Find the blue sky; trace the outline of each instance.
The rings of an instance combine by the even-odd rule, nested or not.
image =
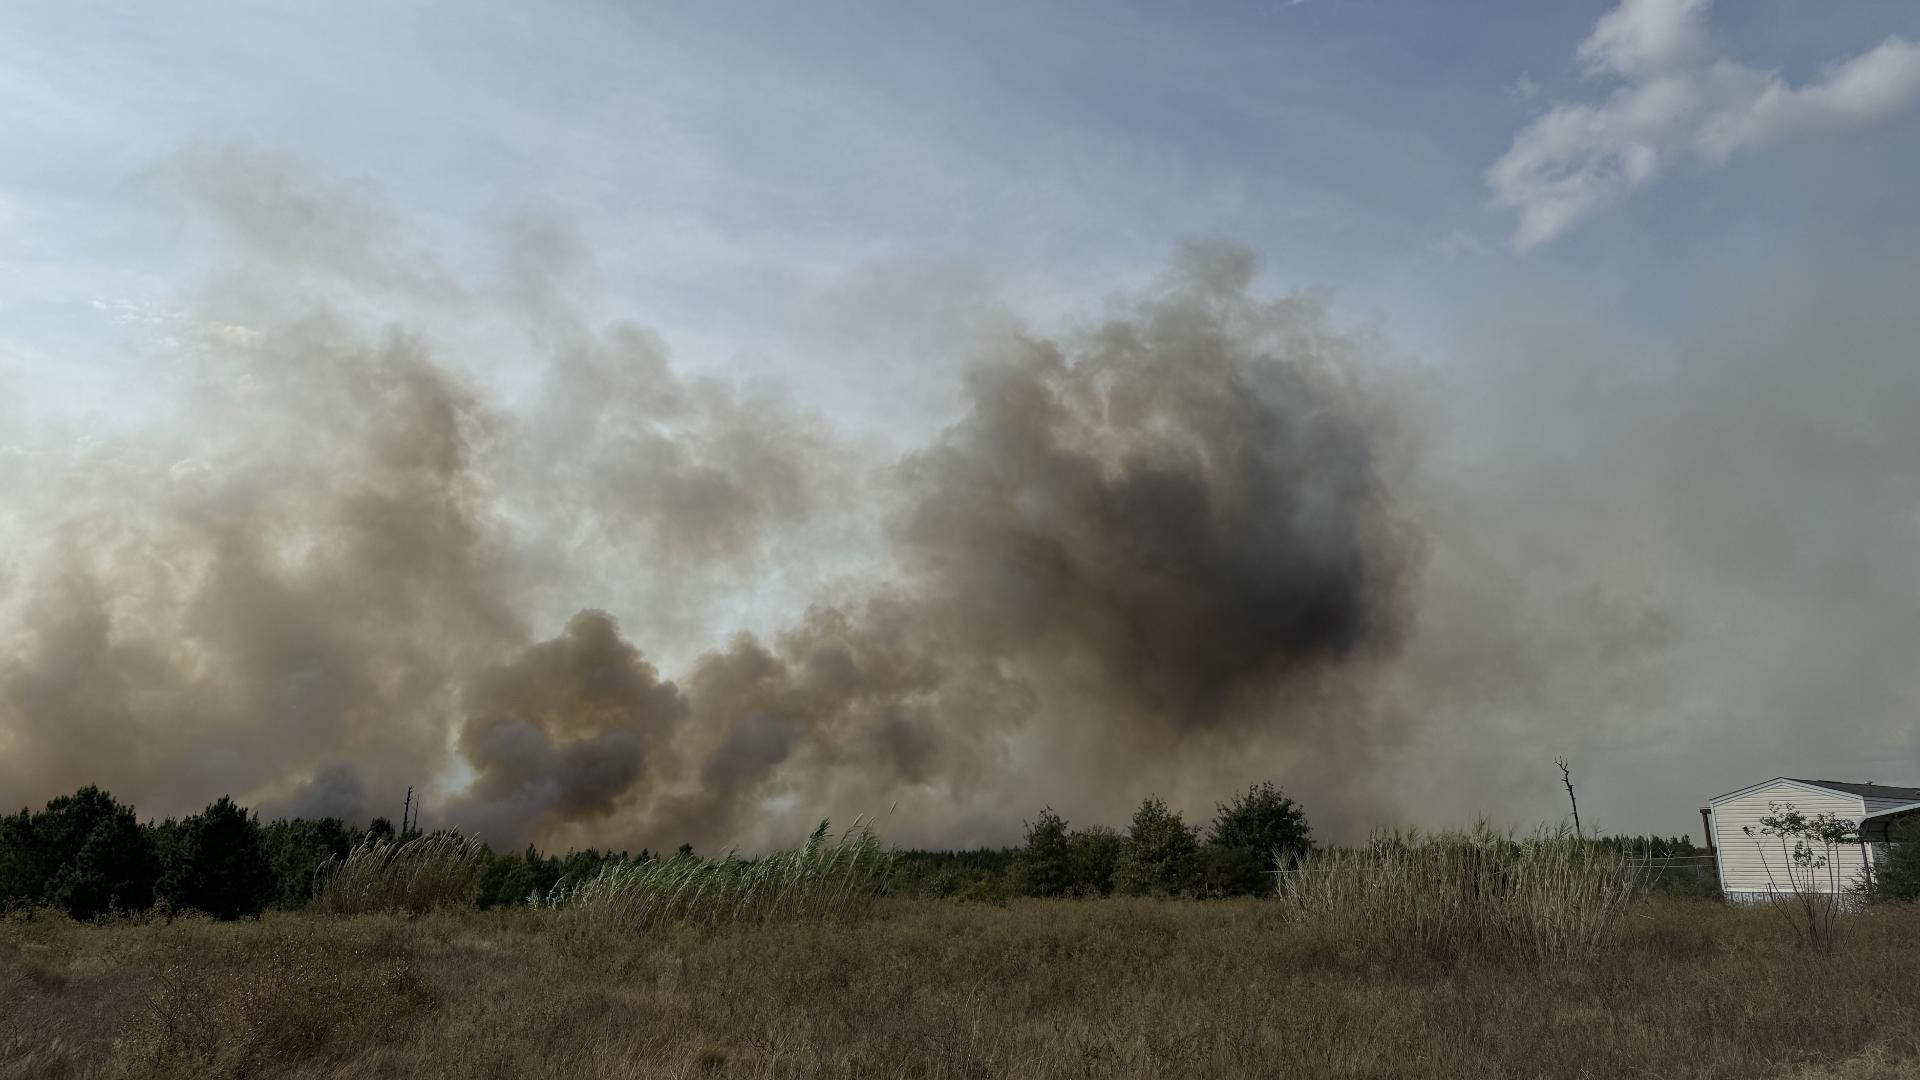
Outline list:
[[[1406,502],[1432,539],[1423,628],[1403,660],[1411,709],[1450,709],[1459,723],[1426,726],[1376,781],[1458,813],[1555,814],[1552,783],[1514,802],[1445,790],[1451,770],[1477,770],[1491,792],[1566,751],[1599,772],[1638,778],[1594,801],[1621,828],[1682,829],[1698,798],[1770,775],[1782,759],[1839,777],[1920,783],[1920,679],[1906,659],[1920,599],[1908,570],[1920,530],[1920,451],[1900,418],[1920,404],[1911,353],[1920,145],[1920,7],[1907,0],[1655,0],[1151,4],[87,3],[14,0],[0,24],[0,455],[137,419],[179,375],[170,343],[199,318],[237,334],[268,292],[287,309],[345,303],[404,324],[510,401],[546,364],[526,307],[484,308],[512,290],[515,250],[575,251],[565,287],[592,324],[626,318],[657,331],[684,370],[776,378],[849,441],[915,446],[952,418],[952,373],[977,339],[1016,318],[1050,329],[1097,317],[1110,298],[1148,283],[1183,241],[1225,238],[1257,253],[1263,293],[1308,289],[1447,385],[1421,417],[1435,443]],[[223,192],[226,232],[187,194],[223,173],[295,177],[327,205],[274,282],[228,264],[250,211],[245,183]],[[540,596],[559,615],[601,603],[633,623],[653,599],[616,558]],[[773,627],[820,582],[800,572],[701,612],[723,630],[752,620],[784,584]],[[305,274],[339,228],[382,256]],[[28,578],[0,547],[0,611]],[[1858,722],[1827,738],[1822,703],[1844,699]],[[1521,748],[1493,765],[1464,750],[1479,736]]]
[[[1868,170],[1919,167],[1909,114],[1803,133],[1714,167],[1680,160],[1659,179],[1543,245],[1512,249],[1519,214],[1498,204],[1486,173],[1530,122],[1560,103],[1599,103],[1612,88],[1575,54],[1610,4],[1309,3],[1182,5],[594,5],[173,5],[17,4],[0,23],[0,343],[16,376],[114,362],[117,336],[92,301],[160,306],[202,270],[190,238],[139,180],[186,144],[236,142],[284,154],[383,203],[462,273],[487,260],[489,230],[529,209],[569,221],[596,258],[606,309],[658,327],[689,364],[774,369],[824,405],[860,409],[862,388],[898,358],[870,355],[813,316],[864,276],[910,263],[969,274],[1033,318],[1074,311],[1111,289],[1141,281],[1181,239],[1220,236],[1254,247],[1276,287],[1318,287],[1425,359],[1443,361],[1458,314],[1520,280],[1559,280],[1653,320],[1694,253],[1760,243],[1803,203],[1810,158],[1858,158]],[[1798,84],[1896,34],[1920,36],[1920,10],[1899,2],[1759,0],[1697,12],[1715,53]]]

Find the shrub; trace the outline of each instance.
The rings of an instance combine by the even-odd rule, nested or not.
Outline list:
[[[1854,824],[1826,812],[1809,817],[1789,803],[1769,803],[1769,814],[1760,819],[1759,828],[1743,826],[1742,832],[1754,841],[1770,879],[1769,906],[1783,917],[1804,944],[1821,951],[1831,951],[1840,930],[1840,913],[1865,883],[1842,880],[1838,851],[1843,847],[1860,841]],[[1777,860],[1770,851],[1777,847]]]
[[[1920,819],[1910,819],[1896,823],[1890,831],[1887,857],[1876,869],[1869,894],[1873,900],[1881,902],[1912,902],[1920,899]]]
[[[1149,797],[1135,812],[1115,866],[1114,879],[1116,890],[1129,895],[1189,895],[1195,891],[1196,861],[1199,843],[1196,831],[1157,797]]]
[[[181,821],[166,848],[159,894],[176,910],[196,910],[223,920],[260,915],[275,892],[274,871],[262,842],[262,831],[256,819],[224,795],[201,812]]]
[[[1280,873],[1279,899],[1290,916],[1363,947],[1394,955],[1412,949],[1448,959],[1467,955],[1535,959],[1593,952],[1612,940],[1631,904],[1645,893],[1645,863],[1616,849],[1584,842],[1564,827],[1519,838],[1481,825],[1468,832],[1376,834],[1364,848],[1311,852]]]

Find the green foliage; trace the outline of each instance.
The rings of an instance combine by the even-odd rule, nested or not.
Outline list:
[[[0,817],[0,912],[30,907],[41,901],[46,873],[40,863],[38,847],[35,840],[33,815],[25,807],[16,814]]]
[[[1889,830],[1887,858],[1876,868],[1870,890],[1870,898],[1878,902],[1920,902],[1920,820],[1911,818],[1897,823]]]
[[[1252,787],[1219,806],[1199,859],[1198,878],[1201,893],[1209,895],[1256,895],[1273,891],[1273,871],[1276,865],[1290,865],[1312,848],[1311,830],[1301,806],[1268,781]]]
[[[1042,810],[1035,821],[1026,823],[1026,842],[1016,857],[1014,867],[1014,883],[1020,894],[1036,897],[1060,897],[1068,895],[1074,885],[1066,821],[1049,807]]]
[[[136,912],[151,906],[158,869],[152,844],[137,822],[133,810],[96,787],[88,786],[72,795],[53,798],[42,812],[24,821],[16,817],[9,833],[25,837],[25,852],[0,857],[0,861],[14,866],[25,904],[44,904],[58,908],[77,919],[91,919],[113,912]]]
[[[1810,817],[1789,803],[1769,803],[1769,814],[1759,820],[1759,828],[1743,826],[1742,832],[1753,840],[1769,876],[1769,906],[1780,913],[1802,944],[1821,952],[1832,951],[1840,931],[1842,910],[1866,882],[1843,880],[1838,850],[1860,842],[1855,824],[1825,811]]]
[[[1115,866],[1114,881],[1116,890],[1127,895],[1192,895],[1196,890],[1197,882],[1199,839],[1195,828],[1186,824],[1180,815],[1156,797],[1149,797],[1135,812]]]
[[[1072,831],[1067,838],[1067,854],[1071,875],[1071,895],[1084,897],[1110,895],[1113,891],[1115,874],[1126,839],[1115,830],[1105,826],[1093,826],[1086,829]]]
[[[940,899],[1001,902],[1012,895],[1013,867],[1020,851],[1012,848],[979,848],[969,850],[947,851],[908,850],[895,852],[887,888],[892,895]]]
[[[1198,895],[1209,897],[1268,895],[1275,889],[1275,869],[1280,864],[1251,847],[1229,846],[1205,843],[1197,851],[1194,864],[1195,889]]]
[[[174,910],[203,912],[220,920],[259,916],[277,891],[274,870],[262,841],[262,831],[256,819],[224,795],[201,812],[184,819],[166,847],[159,893]]]
[[[557,860],[543,856],[530,845],[524,852],[497,856],[490,860],[482,874],[477,888],[476,905],[483,909],[537,902],[545,897],[560,879],[560,871]]]
[[[339,818],[277,820],[262,827],[261,841],[272,869],[275,883],[269,906],[284,910],[296,910],[306,907],[312,900],[320,871],[332,862],[345,858],[362,839],[362,835]]]
[[[1271,782],[1264,782],[1219,805],[1208,837],[1209,843],[1224,848],[1248,849],[1259,853],[1269,862],[1280,860],[1290,861],[1312,849],[1311,829],[1301,807]]]

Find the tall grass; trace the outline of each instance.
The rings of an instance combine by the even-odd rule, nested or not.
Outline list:
[[[1646,862],[1634,854],[1585,842],[1565,829],[1541,830],[1526,836],[1493,830],[1483,823],[1468,831],[1425,834],[1406,832],[1378,833],[1363,848],[1318,850],[1279,874],[1278,899],[1291,916],[1364,947],[1395,953],[1413,948],[1440,957],[1476,954],[1538,959],[1595,951],[1613,938],[1632,903],[1646,891]]]
[[[546,903],[596,921],[628,928],[671,922],[708,924],[845,917],[863,912],[884,887],[893,865],[894,854],[883,846],[869,823],[857,822],[835,838],[824,820],[803,846],[748,860],[728,856],[717,860],[686,855],[666,860],[608,865],[592,878],[556,889]]]
[[[473,904],[491,856],[483,842],[446,831],[400,839],[389,838],[365,841],[343,858],[321,868],[311,909],[321,913],[347,915],[386,912],[421,913],[441,908]]]

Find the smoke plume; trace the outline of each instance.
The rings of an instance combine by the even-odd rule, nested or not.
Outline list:
[[[1606,827],[1682,832],[1700,798],[1782,772],[1913,783],[1915,586],[1910,571],[1920,510],[1911,265],[1799,240],[1808,257],[1699,285],[1687,326],[1650,349],[1545,285],[1517,289],[1476,324],[1467,365],[1418,367],[1334,321],[1312,296],[1264,296],[1251,255],[1229,245],[1195,245],[1101,318],[1044,333],[978,294],[918,309],[956,320],[970,355],[949,410],[901,446],[826,419],[787,387],[694,368],[642,325],[601,318],[591,245],[540,218],[507,223],[493,275],[451,273],[370,197],[317,186],[283,161],[219,149],[190,153],[155,176],[224,252],[199,291],[145,320],[153,338],[124,395],[83,421],[0,408],[0,801],[19,806],[94,782],[156,815],[191,811],[222,792],[275,814],[395,815],[408,785],[424,793],[427,826],[457,825],[501,844],[746,847],[789,841],[821,817],[895,810],[887,832],[904,843],[1006,842],[1038,806],[1116,824],[1148,793],[1200,816],[1227,790],[1271,777],[1304,799],[1322,836],[1350,838],[1372,825],[1558,815],[1557,754],[1573,758],[1583,811]],[[1902,219],[1862,223],[1856,235],[1911,236]],[[934,341],[937,322],[891,340]]]
[[[229,257],[170,343],[176,392],[136,430],[15,444],[6,483],[20,529],[0,677],[0,791],[21,802],[94,781],[154,812],[176,813],[222,791],[278,812],[374,814],[410,783],[450,822],[507,843],[747,843],[794,828],[779,809],[813,816],[911,803],[914,833],[957,840],[1012,785],[1026,802],[1096,789],[1168,758],[1220,756],[1238,743],[1320,739],[1326,704],[1397,648],[1420,550],[1388,487],[1398,443],[1394,410],[1370,386],[1365,344],[1338,335],[1313,301],[1251,296],[1252,257],[1233,247],[1193,248],[1111,320],[1061,338],[1002,333],[965,374],[964,413],[920,448],[879,462],[778,388],[678,372],[658,337],[629,323],[594,328],[572,294],[591,267],[563,231],[533,225],[511,232],[504,286],[463,285],[428,256],[402,250],[378,208],[304,185],[284,163],[226,151],[187,155],[173,173],[229,244]],[[873,540],[859,574],[821,583],[804,609],[695,649],[679,639],[712,617],[693,597],[781,573],[812,523],[859,510]],[[397,310],[511,322],[542,373],[509,398],[390,316]],[[673,638],[687,661],[664,675],[647,655],[649,633]],[[584,593],[621,577],[653,582],[598,603]],[[1378,733],[1360,724],[1340,733],[1358,755]],[[604,606],[637,601],[626,632]]]

